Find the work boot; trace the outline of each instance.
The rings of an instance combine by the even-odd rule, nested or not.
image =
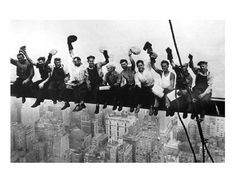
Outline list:
[[[115,104],[114,103],[112,110],[116,110],[117,109],[117,105]]]
[[[82,109],[86,108],[86,105],[83,103],[81,103],[81,107]]]
[[[184,111],[183,116],[184,119],[187,118],[188,114],[189,113],[185,112]]]
[[[152,105],[149,110],[149,115],[152,116],[154,112],[153,107]]]
[[[40,105],[40,103],[41,102],[37,101],[30,107],[34,108]]]
[[[205,112],[206,111],[202,110],[200,116],[200,117],[203,121],[205,117]]]
[[[96,108],[94,113],[97,114],[99,113],[99,105],[96,105]]]
[[[193,113],[191,115],[191,119],[195,119],[196,115],[197,114]]]
[[[140,110],[141,105],[139,103],[136,108],[135,113],[138,113]]]
[[[134,107],[130,107],[130,112],[133,112],[134,111]]]
[[[169,114],[170,116],[174,116],[175,112],[171,109]]]
[[[105,102],[103,106],[103,109],[106,109],[107,107],[107,102]]]
[[[121,111],[123,107],[121,104],[118,109],[118,111]]]
[[[158,114],[158,108],[156,107],[154,107],[154,113],[153,111],[154,116],[157,116]]]
[[[68,107],[70,107],[70,104],[67,102],[65,102],[64,106],[60,109],[63,110],[64,110]]]
[[[76,112],[81,110],[81,105],[79,104],[77,104],[73,110],[73,112]]]
[[[166,116],[169,116],[170,114],[170,110],[168,109],[166,109]]]
[[[26,99],[25,97],[22,97],[22,103],[25,103]]]

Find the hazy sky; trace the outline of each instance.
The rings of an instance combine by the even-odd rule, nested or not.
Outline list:
[[[66,39],[68,35],[73,34],[78,35],[78,41],[74,43],[75,53],[81,57],[84,64],[86,64],[86,56],[91,55],[96,56],[96,61],[103,60],[103,55],[98,51],[101,46],[107,47],[110,54],[112,63],[116,64],[118,70],[120,70],[119,60],[122,58],[127,58],[127,51],[132,46],[138,46],[142,49],[145,42],[150,41],[153,45],[153,49],[159,54],[158,63],[158,67],[160,61],[166,58],[166,54],[165,50],[168,46],[172,48],[175,60],[177,63],[177,58],[174,47],[169,25],[168,20],[161,21],[153,20],[143,21],[11,21],[11,57],[15,58],[20,46],[26,45],[28,52],[32,59],[36,60],[39,56],[46,56],[52,48],[56,48],[58,51],[57,57],[61,57],[65,66],[71,66],[71,60],[68,53]],[[209,68],[214,75],[213,96],[220,97],[225,97],[225,54],[224,50],[225,40],[225,36],[224,29],[225,25],[224,21],[176,21],[172,20],[176,38],[182,61],[188,61],[188,53],[193,53],[195,64],[201,60],[205,60],[209,62]],[[134,57],[136,59],[142,59],[148,61],[148,56],[143,50],[140,55]],[[15,80],[15,67],[11,65],[11,80]],[[39,78],[37,70],[34,80]]]

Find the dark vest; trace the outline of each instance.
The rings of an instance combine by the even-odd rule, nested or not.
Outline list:
[[[44,80],[48,78],[50,71],[51,73],[51,69],[48,65],[42,64],[37,64],[36,66],[39,70],[40,76],[41,74],[41,79]]]
[[[203,92],[207,89],[208,85],[208,83],[207,76],[204,76],[200,74],[197,74],[195,82],[195,89],[196,89]]]
[[[88,78],[91,84],[91,86],[93,86],[98,85],[102,83],[102,79],[99,75],[97,65],[94,65],[96,66],[92,69],[87,68],[88,72],[88,74],[89,78]]]
[[[53,70],[51,78],[51,80],[56,81],[64,81],[66,75],[64,71],[63,67],[58,67],[60,68],[55,67]]]
[[[28,78],[30,74],[30,69],[34,67],[27,61],[24,62],[26,63],[20,63],[18,60],[17,65],[17,70],[16,68],[17,73],[17,76],[22,79],[24,80]]]

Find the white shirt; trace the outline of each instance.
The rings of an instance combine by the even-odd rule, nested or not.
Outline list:
[[[80,66],[75,66],[74,64],[71,70],[71,79],[72,81],[77,80],[75,81],[83,82],[87,76],[87,72],[85,66],[81,64]]]
[[[137,86],[141,87],[142,85],[146,86],[150,86],[154,85],[154,77],[153,77],[150,64],[147,64],[147,66],[142,73],[138,71],[136,72],[135,77],[135,82]]]
[[[165,77],[164,73],[162,73],[161,82],[161,87],[165,89],[166,88],[170,86],[170,77],[172,72],[169,72]]]

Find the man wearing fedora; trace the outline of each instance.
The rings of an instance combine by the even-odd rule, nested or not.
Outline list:
[[[194,119],[196,114],[200,113],[200,118],[203,119],[204,119],[206,108],[211,98],[212,93],[212,89],[213,77],[211,73],[208,69],[208,62],[204,61],[199,61],[197,65],[199,66],[199,68],[195,67],[193,63],[193,57],[190,53],[189,55],[189,65],[192,70],[196,76],[195,83],[195,85],[192,90],[193,102],[194,102],[196,106],[196,110],[192,113],[191,118]]]
[[[25,46],[20,48],[20,52],[17,55],[17,59],[18,60],[10,58],[10,63],[16,66],[16,75],[18,76],[12,87],[14,92],[17,92],[17,97],[22,97],[22,102],[23,104],[26,100],[25,96],[28,91],[31,90],[32,83],[32,79],[34,75],[34,70],[33,66],[25,57],[21,51],[23,49],[24,51],[25,47]]]

